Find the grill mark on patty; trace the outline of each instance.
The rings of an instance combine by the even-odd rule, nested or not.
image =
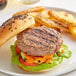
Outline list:
[[[39,44],[45,47],[45,48],[49,47],[37,41],[27,38],[26,39],[35,43],[35,44]]]
[[[54,37],[52,38],[54,38],[58,39],[59,38],[55,36],[57,36],[57,32],[56,31],[49,28],[46,29],[44,26],[44,29],[42,30],[47,29],[44,31],[48,30],[49,32],[53,32],[51,33],[47,33],[52,36]],[[54,34],[55,35],[53,35],[53,34]]]
[[[52,40],[48,40],[48,39],[41,36],[39,36],[33,33],[26,32],[26,34],[39,38],[40,38],[46,41],[47,42],[51,43],[55,43],[56,42]]]
[[[45,32],[39,29],[35,29],[33,30],[41,34],[46,34]],[[52,33],[47,33],[47,35],[48,35],[56,39],[58,39],[56,36],[51,34]]]
[[[47,28],[49,31],[54,33],[55,34],[60,34],[58,32],[54,30],[55,31],[51,30],[53,29]]]

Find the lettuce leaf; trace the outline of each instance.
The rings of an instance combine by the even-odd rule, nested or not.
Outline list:
[[[64,52],[62,54],[62,52],[58,55],[61,57],[63,57],[69,59],[72,55],[72,53],[69,49],[67,45],[63,44],[62,45],[63,49],[64,47]]]

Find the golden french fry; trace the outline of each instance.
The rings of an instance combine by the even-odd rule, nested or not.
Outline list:
[[[61,22],[67,26],[67,27],[72,25],[76,24],[76,21],[72,15],[65,12],[57,12],[53,10],[49,10],[48,13],[50,16],[52,18]]]
[[[44,16],[37,14],[39,13],[29,13],[29,15],[33,16],[37,22],[48,27],[51,27],[60,29],[66,32],[69,32],[69,29],[61,23],[55,20],[48,19],[43,17]]]
[[[46,10],[40,12],[36,12],[28,13],[29,14],[37,16],[36,15],[43,17],[44,18],[45,18],[49,19],[50,17],[47,12]]]
[[[30,12],[39,12],[45,10],[45,7],[41,6],[36,6],[38,7],[34,7],[23,11],[20,11],[14,14],[13,16],[19,15],[22,14],[26,14]]]
[[[50,18],[50,17],[46,10],[42,11],[37,14],[45,18]]]
[[[69,29],[71,34],[76,36],[76,26],[70,26]]]

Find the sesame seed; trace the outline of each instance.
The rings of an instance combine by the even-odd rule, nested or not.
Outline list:
[[[10,31],[13,32],[13,30]]]
[[[15,23],[15,21],[12,21],[12,23]]]
[[[3,31],[4,30],[0,31],[3,32]]]

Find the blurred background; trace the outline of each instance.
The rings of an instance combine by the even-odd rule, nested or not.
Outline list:
[[[76,0],[0,0],[0,14],[7,11],[7,12],[13,9],[25,7],[31,7],[41,5],[53,7],[65,8],[66,9],[71,10],[76,12]]]

